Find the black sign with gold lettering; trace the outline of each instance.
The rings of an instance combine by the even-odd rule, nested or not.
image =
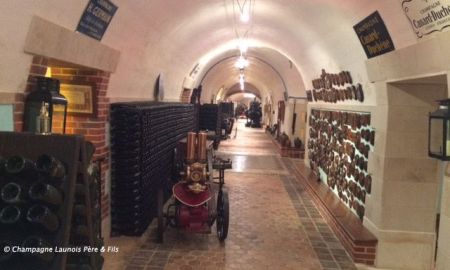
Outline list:
[[[370,15],[360,22],[353,27],[361,43],[368,58],[371,58],[395,50],[394,44],[382,19],[377,10]]]
[[[85,10],[81,18],[77,27],[76,31],[82,33],[98,40],[101,40],[109,24],[117,9],[117,6],[112,3],[108,0],[90,0],[87,5]]]

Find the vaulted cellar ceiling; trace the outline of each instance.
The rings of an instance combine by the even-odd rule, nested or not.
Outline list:
[[[193,77],[195,87],[204,78],[208,98],[222,87],[228,88],[237,83],[236,68],[224,58],[237,55],[236,38],[236,28],[249,28],[250,62],[246,76],[263,94],[271,93],[281,99],[284,87],[291,96],[303,96],[305,89],[311,88],[310,81],[324,68],[331,72],[350,70],[357,81],[368,85],[364,63],[366,57],[353,30],[352,26],[376,10],[381,14],[397,49],[418,42],[401,8],[401,1],[383,0],[314,0],[255,0],[249,26],[243,26],[233,15],[237,0],[191,0],[187,1],[135,0],[112,0],[119,8],[101,42],[122,52],[116,74],[111,75],[109,96],[114,97],[145,98],[150,97],[153,84],[159,73],[165,73],[166,97],[175,100],[179,99],[184,79],[197,65],[198,71]],[[3,26],[0,30],[0,45],[8,49],[1,54],[21,65],[25,60],[18,60],[11,51],[23,54],[22,48],[32,16],[36,15],[69,29],[74,30],[88,1],[62,1],[56,0],[24,1],[5,1],[1,12]],[[0,75],[0,88],[19,88],[24,79],[20,77]],[[204,77],[206,71],[219,62],[219,64]],[[8,65],[9,61],[4,61],[3,65]]]

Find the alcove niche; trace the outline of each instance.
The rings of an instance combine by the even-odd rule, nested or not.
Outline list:
[[[99,164],[101,169],[101,198],[102,220],[102,236],[108,239],[110,232],[110,151],[108,135],[109,125],[109,100],[107,96],[110,74],[115,72],[120,56],[120,52],[88,37],[75,32],[36,16],[32,19],[25,43],[24,49],[25,53],[33,55],[24,95],[16,98],[15,111],[15,131],[22,131],[23,125],[23,106],[24,99],[29,92],[34,90],[37,76],[45,76],[58,79],[65,85],[90,85],[92,94],[87,97],[92,103],[93,112],[89,113],[77,113],[69,112],[66,127],[66,134],[83,134],[86,140],[90,141],[95,145],[96,149],[93,160]],[[69,105],[78,101],[71,100],[71,95],[67,94]],[[61,129],[56,128],[53,132],[60,133]]]

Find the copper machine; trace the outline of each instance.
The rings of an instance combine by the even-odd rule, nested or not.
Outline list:
[[[224,183],[224,170],[232,168],[231,160],[224,160],[218,157],[213,156],[213,149],[212,144],[208,144],[206,132],[189,132],[187,136],[185,149],[186,155],[183,165],[178,167],[184,169],[180,172],[180,180],[174,185],[172,190],[173,194],[172,201],[167,207],[166,211],[160,211],[161,215],[159,218],[165,218],[166,222],[158,222],[158,239],[162,242],[165,227],[170,226],[196,233],[210,233],[212,225],[216,222],[217,232],[219,240],[222,241],[226,239],[228,233],[229,215],[229,208],[228,193],[223,189]],[[214,177],[213,169],[218,171],[218,176]]]

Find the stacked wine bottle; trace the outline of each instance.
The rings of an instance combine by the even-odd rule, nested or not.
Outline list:
[[[75,187],[75,197],[72,212],[72,222],[70,234],[70,245],[76,247],[90,246],[89,231],[87,222],[88,208],[86,204],[86,191],[84,183],[83,175],[79,173]],[[92,163],[88,171],[89,187],[89,194],[91,205],[91,212],[93,224],[93,235],[94,247],[100,250],[104,244],[101,234],[101,208],[99,198],[100,197],[99,188],[101,178],[98,165]],[[68,254],[66,270],[92,270],[91,263],[91,256],[95,256],[96,268],[101,270],[104,260],[100,252],[78,252]]]
[[[234,103],[232,102],[222,102],[218,104],[220,105],[219,106],[222,114],[222,117],[227,118],[233,118],[234,116]]]
[[[61,230],[61,220],[63,216],[62,207],[65,195],[62,189],[62,184],[66,174],[66,166],[58,158],[44,154],[39,156],[35,162],[25,157],[15,155],[0,159],[0,261],[1,269],[49,269],[55,256],[55,252],[43,252],[27,253],[8,251],[14,247],[47,249],[56,246],[56,239]]]
[[[167,198],[170,194],[173,183],[170,179],[172,174],[173,151],[179,140],[186,136],[187,132],[195,129],[195,116],[193,104],[146,102],[131,102],[129,103],[116,103],[111,105],[111,135],[112,167],[112,192],[111,196],[112,228],[113,233],[117,235],[141,235],[146,229],[155,215],[157,208],[156,195],[158,189],[163,189]]]
[[[199,126],[200,130],[205,130],[214,131],[217,133],[215,134],[220,134],[221,122],[221,114],[219,109],[222,109],[216,104],[203,104],[200,106],[199,119]]]

